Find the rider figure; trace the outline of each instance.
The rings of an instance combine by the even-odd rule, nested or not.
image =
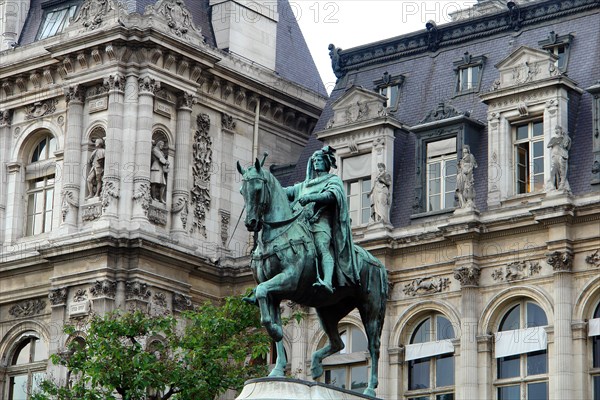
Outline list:
[[[308,163],[306,177],[304,181],[286,189],[289,201],[297,200],[305,209],[305,214],[310,225],[310,229],[313,234],[320,268],[323,274],[323,279],[317,273],[317,282],[313,285],[322,287],[331,294],[334,290],[333,281],[334,271],[336,272],[337,286],[344,286],[357,282],[356,257],[354,252],[351,231],[351,226],[343,183],[338,176],[328,173],[331,167],[337,168],[335,157],[335,149],[328,146],[314,153]]]

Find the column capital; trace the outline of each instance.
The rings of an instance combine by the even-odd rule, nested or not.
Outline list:
[[[110,75],[107,79],[106,77],[103,84],[108,85],[109,89],[109,91],[117,91],[122,92],[124,91],[125,83],[125,79],[123,75],[119,74],[113,74],[115,75]]]
[[[191,111],[192,107],[194,103],[194,96],[192,93],[186,92],[182,92],[182,95],[179,97],[177,106],[179,110],[187,110]]]
[[[159,90],[161,86],[159,81],[157,81],[154,79],[147,76],[146,77],[140,78],[138,79],[139,87],[139,91],[140,95],[144,94],[147,95],[151,95],[153,96],[157,90]]]
[[[573,255],[571,251],[567,250],[563,252],[559,251],[550,252],[546,254],[547,258],[547,263],[552,266],[554,272],[571,272],[573,265]]]
[[[76,103],[82,104],[85,99],[85,88],[81,85],[73,85],[64,89],[65,99],[67,104]]]
[[[474,265],[467,266],[462,266],[454,269],[454,278],[460,282],[462,288],[469,287],[477,287],[479,284],[479,279],[481,274],[481,270],[478,266]]]

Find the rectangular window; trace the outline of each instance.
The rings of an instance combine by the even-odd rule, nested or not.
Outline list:
[[[497,359],[497,375],[499,379],[511,378],[520,376],[520,355],[504,357]]]
[[[521,399],[520,394],[520,388],[517,384],[512,386],[508,386],[500,387],[498,389],[498,400],[519,400]]]
[[[367,224],[370,218],[370,200],[368,195],[371,189],[371,182],[370,178],[363,178],[353,182],[347,182],[347,186],[346,190],[347,194],[347,199],[352,226],[357,226]]]
[[[543,125],[543,121],[537,121],[515,126],[515,137],[514,141],[515,149],[515,179],[516,193],[521,194],[533,192],[542,190],[544,185],[544,146]]]
[[[430,359],[417,359],[409,362],[409,369],[408,386],[409,390],[424,389],[429,388],[430,384]]]
[[[474,90],[478,87],[479,83],[479,77],[481,70],[481,64],[476,66],[471,66],[467,67],[459,68],[458,73],[458,81],[457,92],[464,92]]]
[[[547,382],[540,382],[538,383],[532,383],[527,385],[527,400],[548,400],[548,386]]]
[[[346,388],[346,368],[339,368],[337,369],[325,370],[325,383],[344,389]]]
[[[69,26],[70,21],[74,16],[78,5],[72,5],[64,8],[45,11],[42,23],[39,29],[36,40],[39,40],[54,36],[62,32],[65,28]]]
[[[527,376],[534,375],[547,374],[547,351],[540,351],[538,352],[527,353]]]
[[[399,86],[395,85],[391,85],[393,86],[387,86],[380,88],[380,89],[379,93],[387,98],[386,107],[389,108],[395,108],[398,103]]]
[[[594,376],[593,379],[594,400],[600,400],[600,376]]]
[[[448,355],[442,355],[436,357],[436,387],[450,386],[454,385],[454,354]]]
[[[426,147],[427,157],[427,183],[427,211],[436,211],[454,207],[454,202],[456,186],[457,166],[456,137],[427,143]]]
[[[28,193],[27,214],[27,236],[39,234],[45,232],[49,232],[52,228],[53,207],[54,189],[54,175],[40,178],[30,181],[30,189]]]

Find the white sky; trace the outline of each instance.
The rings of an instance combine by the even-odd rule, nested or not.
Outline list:
[[[328,92],[333,89],[335,82],[328,50],[328,46],[331,42],[337,47],[345,49],[419,30],[424,29],[427,21],[434,20],[439,25],[450,22],[449,14],[459,9],[466,8],[477,2],[476,0],[401,1],[396,0],[289,0],[291,6]]]

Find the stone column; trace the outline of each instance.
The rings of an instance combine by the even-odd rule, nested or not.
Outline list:
[[[593,159],[591,167],[592,174],[591,183],[593,185],[600,185],[600,79],[594,85],[586,89],[592,96],[592,118],[593,122],[592,131],[592,143]]]
[[[138,169],[136,162],[136,153],[138,134],[139,97],[138,76],[134,74],[128,74],[125,79],[125,88],[124,107],[126,114],[123,121],[122,148],[121,168],[124,174],[122,181],[119,203],[119,215],[121,221],[130,221],[132,216],[133,208],[134,179]]]
[[[118,219],[118,200],[120,196],[121,176],[120,170],[121,166],[122,138],[124,111],[124,92],[125,80],[123,76],[119,74],[109,76],[106,81],[109,87],[109,99],[107,129],[105,145],[105,164],[101,197],[103,213],[110,218]]]
[[[188,180],[191,159],[191,117],[193,101],[193,94],[184,92],[180,98],[177,111],[174,170],[173,174],[174,178],[172,206],[172,225],[171,232],[184,234],[188,228],[189,196],[190,190]]]
[[[53,328],[49,330],[51,335],[49,342],[49,354],[54,354],[63,349],[64,345],[64,339],[63,330],[65,321],[68,319],[67,312],[67,305],[68,287],[51,288],[48,297],[51,308],[51,326]],[[52,372],[55,378],[59,380],[66,379],[66,369],[55,366],[52,366],[48,372]]]
[[[80,164],[81,156],[81,146],[83,126],[83,117],[84,87],[76,84],[65,89],[65,99],[67,103],[67,122],[64,149],[64,155],[62,179],[63,179],[62,190],[62,224],[70,228],[76,228],[78,221],[78,213],[80,198],[81,166]]]
[[[26,231],[26,226],[24,226],[25,219],[23,217],[26,213],[24,200],[26,195],[24,192],[24,169],[22,164],[17,162],[11,162],[6,164],[6,168],[8,179],[7,186],[7,195],[6,210],[10,211],[6,214],[5,244],[13,242],[19,237],[24,235]]]
[[[550,388],[550,399],[560,400],[561,399],[572,398],[573,394],[572,390],[573,372],[573,341],[571,324],[572,320],[572,273],[573,255],[569,250],[552,252],[547,255],[547,261],[552,267],[554,271],[554,295],[555,307],[554,330],[554,388]]]
[[[154,92],[160,87],[160,83],[149,77],[145,77],[138,80],[139,88],[138,123],[136,142],[135,163],[134,188],[133,198],[134,202],[133,211],[133,220],[149,221],[147,215],[151,199],[150,194],[150,169],[152,157],[152,132]]]
[[[5,179],[6,179],[6,159],[7,161],[10,147],[10,140],[11,132],[10,128],[12,116],[12,110],[2,110],[0,113],[0,161],[0,186],[0,247],[3,244],[5,235],[6,223],[5,219],[6,217],[7,187]]]
[[[478,287],[481,270],[478,266],[472,264],[459,267],[454,270],[454,277],[461,283],[461,300],[462,316],[460,334],[460,338],[461,350],[456,377],[457,379],[456,386],[459,392],[457,397],[466,400],[475,400],[479,398],[478,389],[478,351],[477,347],[478,301]]]

